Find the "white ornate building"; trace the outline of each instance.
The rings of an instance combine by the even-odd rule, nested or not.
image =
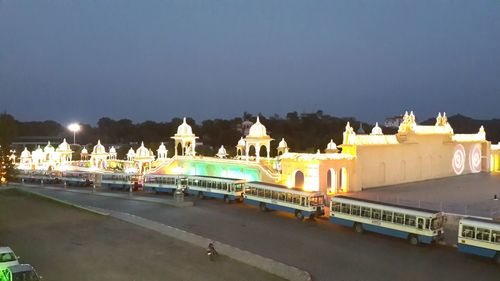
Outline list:
[[[260,153],[261,147],[265,147],[268,160],[270,157],[270,144],[273,139],[268,135],[267,136],[267,131],[265,125],[261,124],[258,115],[257,117],[256,123],[251,126],[248,134],[245,139],[245,154],[247,162],[251,158],[249,157],[255,156],[255,161],[258,162],[260,161]],[[252,147],[255,152],[255,155],[251,155]]]
[[[179,155],[186,156],[193,156],[197,154],[195,149],[196,145],[196,140],[198,137],[193,134],[191,126],[187,124],[185,116],[183,122],[178,128],[176,133],[172,139],[174,139],[175,151],[175,156]]]

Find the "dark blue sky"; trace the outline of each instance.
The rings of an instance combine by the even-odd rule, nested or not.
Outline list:
[[[336,116],[354,116],[367,121],[382,121],[384,117],[412,109],[422,119],[432,116],[439,111],[447,111],[450,115],[458,112],[478,118],[500,118],[500,0],[428,1],[379,0],[311,1],[212,1],[168,0],[156,1],[95,0],[82,1],[0,0],[0,110],[6,110],[20,120],[39,120],[52,119],[64,122],[78,120],[94,123],[99,117],[124,118],[140,121],[149,119],[161,121],[184,115],[197,119],[240,116],[244,112],[282,115],[290,111],[306,112],[320,110]]]

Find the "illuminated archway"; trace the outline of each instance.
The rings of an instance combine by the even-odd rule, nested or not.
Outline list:
[[[267,150],[266,146],[262,145],[264,146],[260,146],[259,153],[259,157],[266,157],[267,155]]]
[[[304,187],[304,175],[302,171],[298,170],[294,172],[294,187],[296,188],[303,189]]]
[[[348,173],[346,168],[344,167],[340,168],[339,177],[338,183],[339,185],[338,189],[343,192],[347,192],[348,190]]]
[[[257,156],[256,151],[256,149],[254,145],[249,145],[248,154],[248,156],[252,157],[252,156],[256,157]]]
[[[336,179],[336,173],[334,169],[332,168],[330,168],[327,172],[327,181],[326,179],[327,185],[328,190],[329,188],[329,192],[335,193],[336,191],[336,184],[337,186]]]

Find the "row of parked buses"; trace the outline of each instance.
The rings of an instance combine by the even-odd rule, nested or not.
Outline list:
[[[216,177],[176,175],[146,175],[141,178],[133,175],[115,174],[102,174],[101,185],[112,189],[137,190],[143,188],[144,192],[161,193],[172,193],[179,191],[202,198],[208,197],[221,199],[228,203],[236,201],[256,206],[262,211],[275,210],[291,213],[301,220],[307,217],[313,218],[325,215],[325,207],[329,207],[328,215],[331,223],[353,228],[355,232],[361,233],[365,231],[369,231],[400,238],[408,240],[412,244],[429,244],[435,241],[443,239],[444,225],[446,218],[443,212],[384,203],[339,195],[331,197],[329,201],[322,192],[312,192],[288,188],[284,186],[261,182]],[[493,258],[500,264],[500,222],[490,220],[473,218],[464,218],[459,221],[458,237],[458,251]],[[69,182],[74,177],[62,177]]]

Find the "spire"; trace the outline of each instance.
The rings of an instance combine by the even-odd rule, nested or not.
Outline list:
[[[260,119],[258,115],[257,118],[256,123],[260,123]]]

